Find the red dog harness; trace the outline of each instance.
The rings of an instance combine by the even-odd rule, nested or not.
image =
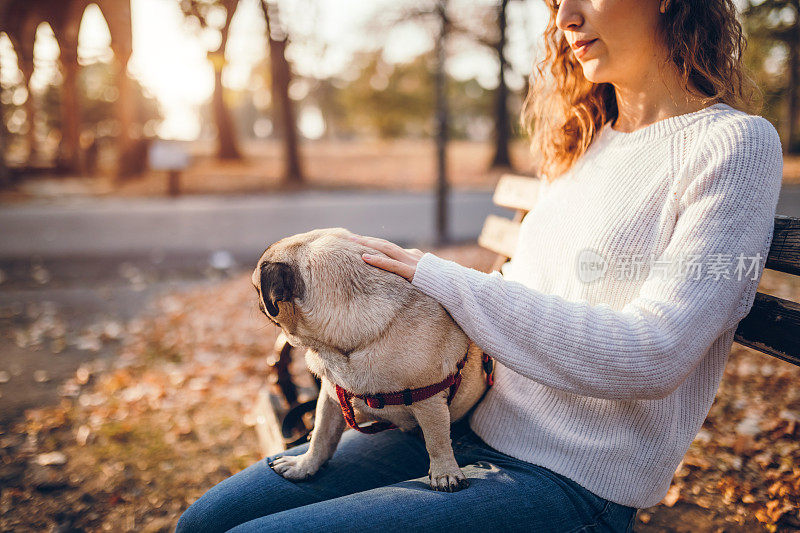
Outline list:
[[[394,429],[398,427],[387,421],[377,421],[364,426],[359,426],[355,419],[355,415],[351,401],[352,397],[361,398],[370,408],[381,409],[387,405],[408,405],[428,398],[448,388],[450,389],[447,400],[449,406],[457,391],[462,379],[461,372],[466,363],[469,347],[467,353],[457,364],[456,371],[443,380],[435,384],[418,388],[389,393],[378,393],[374,395],[352,393],[335,384],[337,396],[345,419],[349,427],[363,433],[372,434],[389,429]],[[493,372],[494,368],[493,359],[484,352],[482,358],[482,364],[486,377],[487,384],[490,388],[493,384]]]

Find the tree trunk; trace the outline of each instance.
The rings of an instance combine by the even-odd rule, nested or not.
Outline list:
[[[224,100],[224,88],[222,82],[222,72],[223,62],[212,57],[212,62],[214,65],[214,90],[212,96],[212,110],[215,124],[217,131],[217,157],[220,159],[241,159],[241,154],[238,145],[236,132],[233,125],[233,121],[229,110]],[[212,54],[218,54],[221,52],[217,51]]]
[[[505,53],[507,21],[507,10],[508,0],[501,0],[498,9],[498,22],[499,36],[496,46],[496,51],[499,62],[499,75],[498,84],[495,94],[495,153],[491,163],[491,167],[510,167],[511,163],[509,150],[510,128],[507,104],[508,90],[505,79],[505,75],[507,64]]]
[[[111,46],[114,56],[113,68],[118,97],[115,103],[116,117],[118,122],[119,130],[116,140],[117,150],[116,178],[121,180],[134,176],[142,171],[142,158],[137,152],[137,141],[133,129],[136,124],[137,112],[132,81],[127,72],[128,63],[132,54],[132,36],[130,4],[130,0],[118,0],[115,4],[115,10],[103,10],[111,37]],[[77,37],[75,43],[77,51]]]
[[[8,169],[6,163],[6,151],[8,139],[8,132],[6,127],[5,112],[5,107],[0,98],[0,186],[4,186],[10,182]],[[2,78],[1,65],[0,67],[0,79]],[[2,88],[0,86],[0,93],[2,92]]]
[[[262,0],[261,5],[266,21],[270,56],[270,62],[273,120],[276,133],[283,142],[284,156],[284,184],[299,184],[303,182],[303,174],[300,162],[299,145],[294,105],[289,95],[289,87],[292,75],[290,66],[284,54],[288,43],[288,35],[280,29],[278,5],[270,5],[267,0]]]
[[[239,149],[237,135],[233,123],[232,117],[224,98],[224,88],[222,82],[222,72],[225,62],[224,58],[229,35],[230,25],[238,4],[238,0],[228,0],[223,2],[226,12],[226,19],[224,25],[220,30],[221,36],[220,46],[217,50],[208,54],[209,59],[214,67],[214,89],[212,97],[212,110],[217,132],[217,158],[222,159],[241,159],[241,153]]]
[[[60,165],[69,172],[81,174],[83,172],[79,142],[80,132],[80,114],[77,90],[77,80],[79,69],[77,58],[77,49],[68,48],[69,44],[64,44],[61,51],[60,60],[63,79],[61,99],[61,125],[62,135],[59,150]]]
[[[449,188],[447,176],[446,153],[448,138],[448,110],[446,90],[446,73],[445,69],[446,53],[446,41],[449,28],[449,21],[447,17],[447,6],[448,0],[439,0],[437,7],[437,14],[440,21],[440,32],[436,41],[436,62],[435,83],[436,99],[435,104],[436,116],[437,187],[436,242],[441,247],[449,242],[447,197]]]
[[[35,122],[36,108],[30,82],[33,71],[32,51],[30,57],[20,57],[20,69],[23,74],[23,78],[27,92],[27,97],[24,106],[28,128],[26,135],[28,147],[27,164],[29,168],[34,167],[38,161],[38,148],[35,127]]]
[[[120,52],[118,49],[115,53],[115,77],[118,93],[118,97],[115,104],[117,117],[119,124],[119,133],[117,137],[117,148],[118,156],[116,174],[117,179],[129,178],[136,174],[137,166],[135,159],[134,141],[131,135],[131,129],[135,121],[135,104],[132,93],[131,81],[127,73],[127,66],[130,56],[130,51]]]

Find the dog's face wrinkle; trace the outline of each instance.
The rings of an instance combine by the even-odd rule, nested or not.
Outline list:
[[[340,348],[336,348],[338,352],[346,358],[350,358],[351,353],[355,350],[353,349],[348,350],[346,349]]]

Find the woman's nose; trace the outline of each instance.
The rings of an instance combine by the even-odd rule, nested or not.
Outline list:
[[[584,22],[583,16],[580,10],[580,2],[573,0],[563,0],[559,5],[556,20],[556,26],[564,32],[568,29],[573,30],[579,28]]]

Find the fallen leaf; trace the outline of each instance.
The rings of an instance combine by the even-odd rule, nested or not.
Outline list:
[[[667,494],[661,502],[668,507],[673,507],[680,497],[681,486],[673,484],[669,489]]]
[[[42,465],[40,466],[62,465],[66,463],[67,459],[66,455],[57,451],[53,451],[55,452],[43,453],[38,455],[36,459],[37,464]]]

